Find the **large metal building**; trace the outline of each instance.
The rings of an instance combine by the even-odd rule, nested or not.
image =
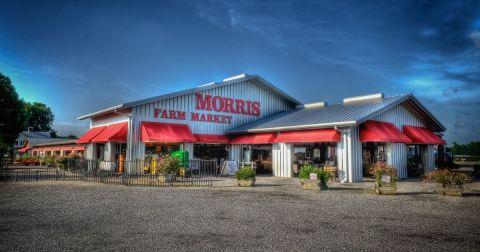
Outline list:
[[[292,177],[303,164],[334,166],[342,183],[361,181],[371,165],[379,161],[384,161],[394,166],[399,172],[399,178],[405,178],[435,168],[435,150],[446,143],[440,137],[446,128],[411,94],[386,97],[382,94],[345,98],[342,103],[330,105],[325,102],[302,104],[258,75],[241,74],[216,83],[211,83],[187,90],[123,104],[82,116],[77,119],[90,119],[90,130],[77,141],[86,145],[86,158],[114,162],[123,154],[127,161],[143,160],[150,155],[178,150],[187,150],[192,159],[228,160],[238,162],[253,162],[258,172],[283,177]],[[127,167],[131,173],[135,167]]]

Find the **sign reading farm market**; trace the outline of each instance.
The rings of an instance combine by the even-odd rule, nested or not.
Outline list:
[[[196,93],[195,96],[196,101],[194,110],[219,112],[231,114],[237,114],[255,116],[260,116],[260,102],[240,99],[235,99],[218,96],[204,95],[200,93]],[[196,112],[191,112],[190,116],[190,120],[195,121],[215,123],[226,124],[231,124],[233,116]],[[186,120],[186,112],[184,111],[159,109],[161,108],[155,108],[153,112],[154,114],[154,118],[170,119],[175,120]]]

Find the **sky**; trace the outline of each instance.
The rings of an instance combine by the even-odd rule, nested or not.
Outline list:
[[[190,88],[241,73],[258,74],[301,102],[326,101],[331,104],[341,102],[342,98],[381,92],[390,95],[412,93],[446,126],[445,139],[449,142],[466,143],[480,140],[480,1],[337,1],[137,1],[0,1],[0,72],[10,77],[20,97],[27,101],[40,101],[51,107],[55,115],[54,127],[60,135],[82,135],[89,127],[89,122],[76,120],[78,116],[123,103]]]

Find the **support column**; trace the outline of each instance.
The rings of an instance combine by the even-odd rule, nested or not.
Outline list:
[[[292,177],[293,175],[292,163],[293,149],[293,144],[289,143],[275,143],[272,147],[272,171],[274,176],[279,177]]]
[[[422,162],[424,170],[424,172],[428,172],[434,169],[435,167],[435,163],[434,146],[432,145],[425,145],[423,149],[422,158]]]
[[[340,130],[341,134],[341,138],[337,145],[337,166],[339,178],[341,182],[359,182],[363,180],[362,161],[362,156],[361,154],[362,148],[359,137],[359,131],[358,127],[350,127],[341,129]]]
[[[237,166],[239,166],[239,165],[242,160],[242,145],[232,144],[231,146],[230,144],[229,158],[231,161],[235,161],[237,162]]]
[[[104,161],[113,162],[115,161],[115,153],[116,155],[115,143],[113,142],[107,142],[106,144],[105,142],[104,155]]]
[[[189,155],[189,159],[191,159],[195,158],[193,154],[194,152],[194,144],[192,143],[184,143],[181,145],[181,149],[184,151],[187,151]]]

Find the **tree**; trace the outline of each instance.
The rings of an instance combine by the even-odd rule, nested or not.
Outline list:
[[[26,117],[23,106],[23,101],[19,99],[18,95],[16,91],[9,78],[5,76],[0,73],[0,157],[2,157],[13,145],[20,132],[22,132],[24,128]]]
[[[25,129],[29,129],[27,128],[32,126],[34,131],[48,131],[52,130],[52,125],[54,118],[54,116],[50,108],[44,104],[39,102],[28,103],[30,102],[24,102],[24,107],[27,118],[25,125]]]

